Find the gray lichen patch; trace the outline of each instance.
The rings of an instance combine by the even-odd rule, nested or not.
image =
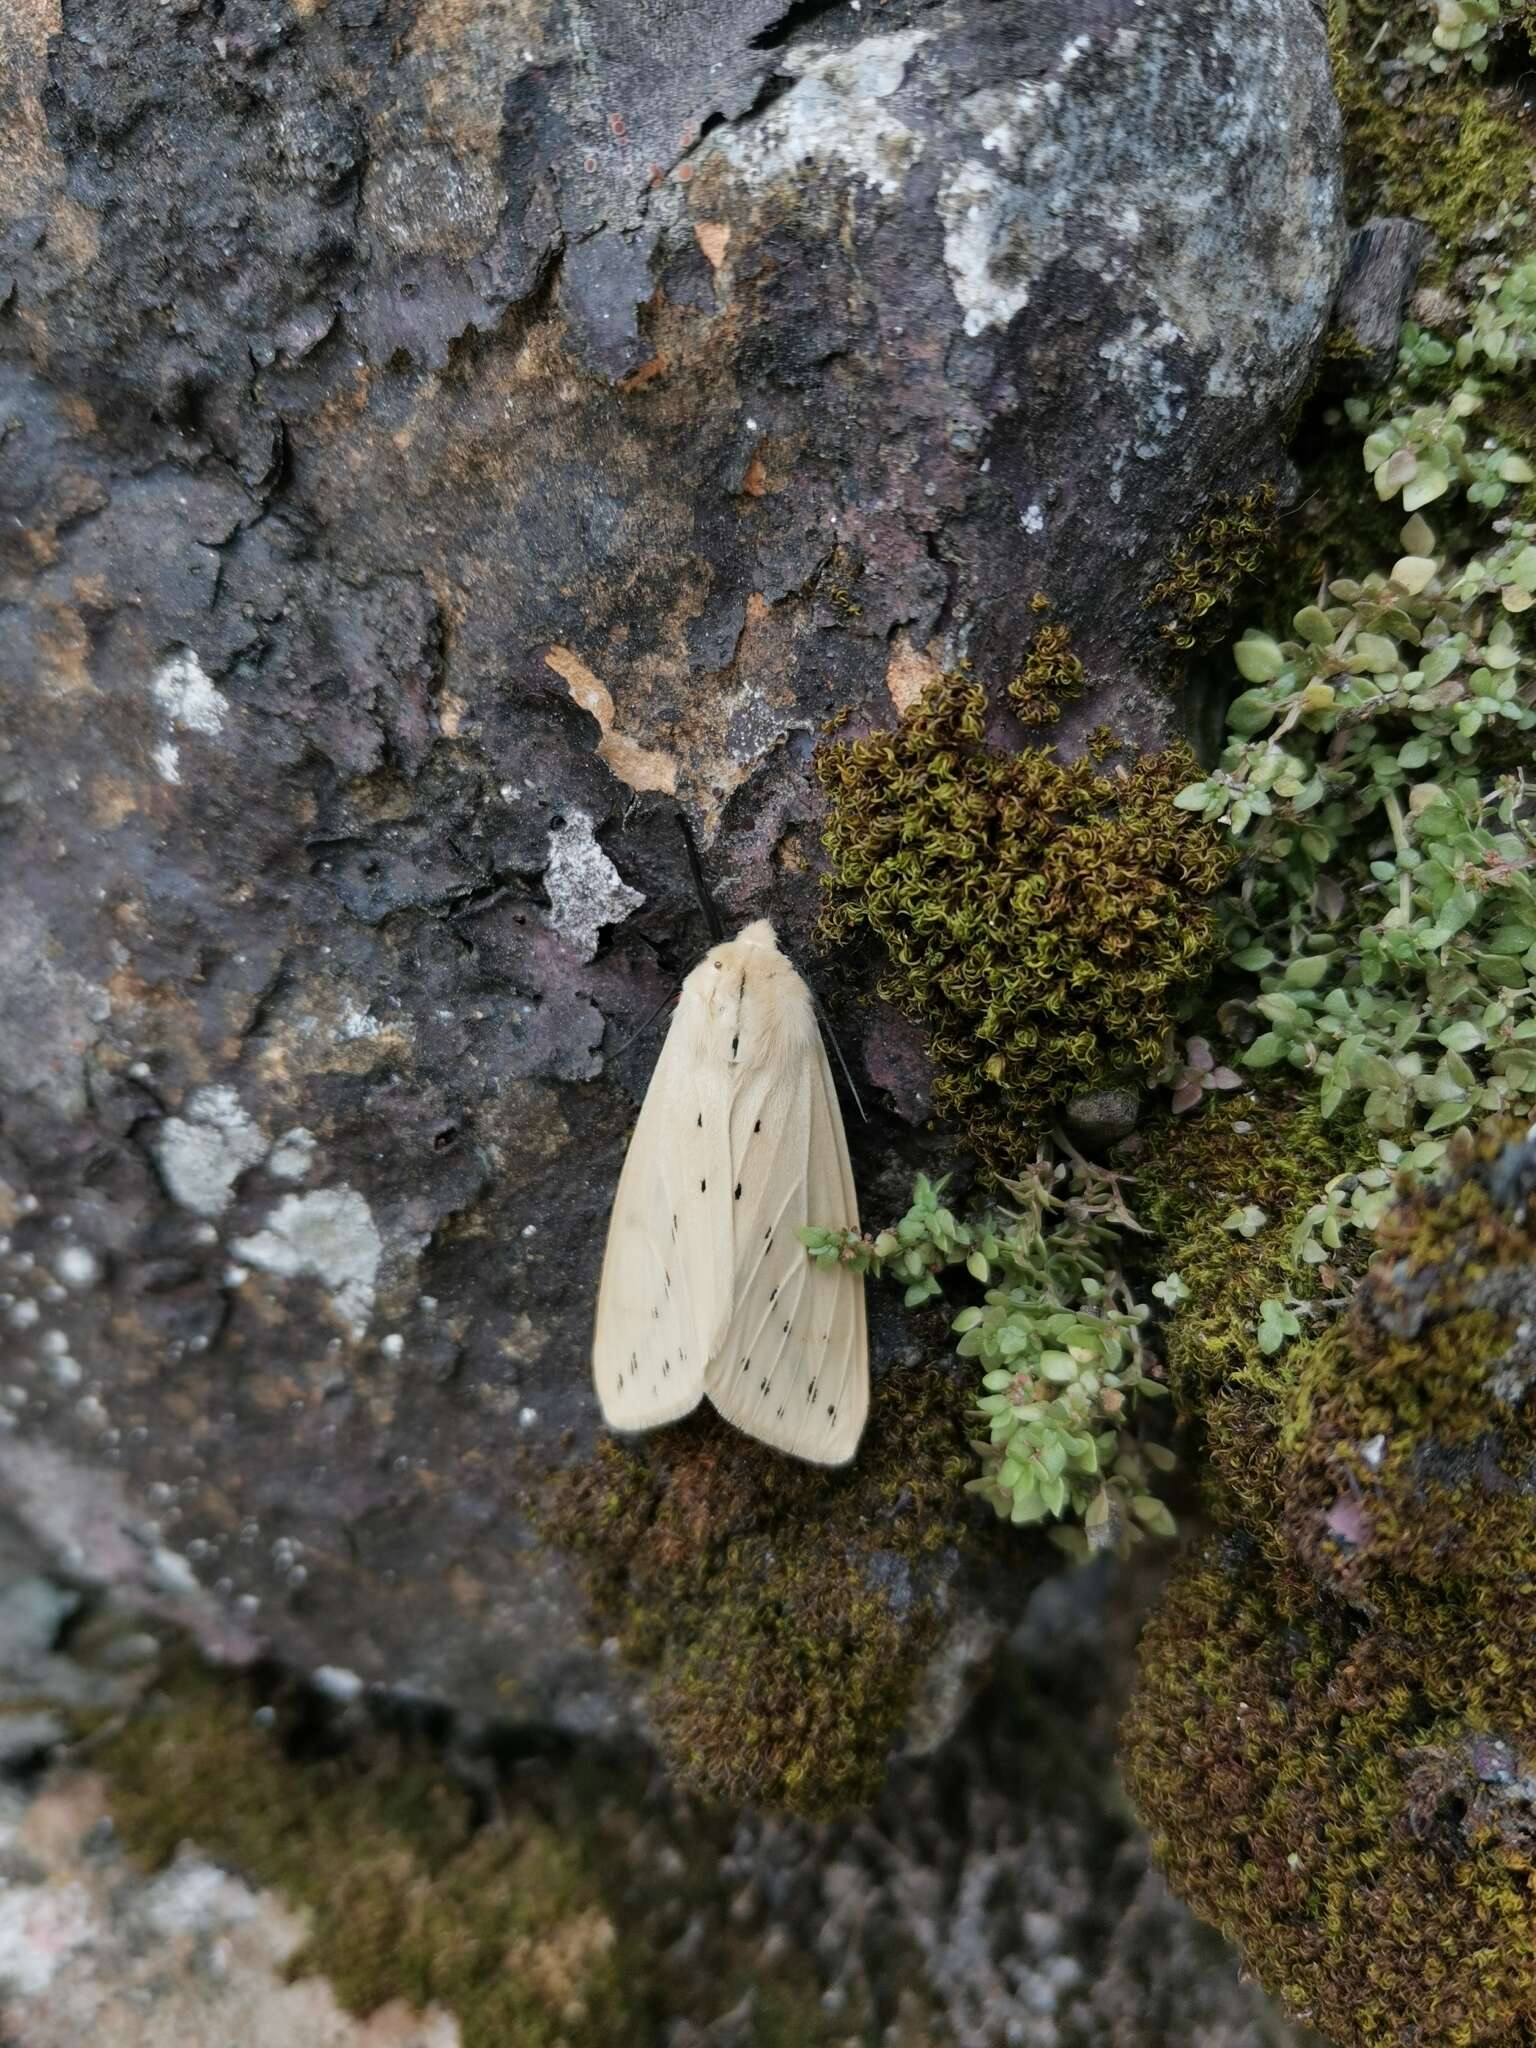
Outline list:
[[[328,1289],[334,1304],[359,1336],[366,1329],[373,1307],[383,1244],[367,1201],[357,1190],[345,1185],[284,1197],[269,1215],[265,1228],[234,1243],[233,1252],[250,1266],[281,1277],[314,1276]]]
[[[0,891],[0,1085],[37,1097],[62,1116],[79,1116],[86,1107],[83,1060],[111,1009],[107,992],[59,961],[59,947],[35,906],[18,891]]]
[[[585,811],[573,810],[550,830],[548,856],[544,876],[552,926],[586,962],[594,957],[601,927],[623,921],[645,901],[644,895],[625,884],[611,861],[595,839],[593,819]]]
[[[803,175],[808,167],[835,167],[888,197],[898,192],[924,147],[922,136],[883,105],[902,83],[907,64],[916,50],[931,39],[928,31],[912,30],[870,37],[838,51],[811,44],[786,51],[779,68],[797,80],[760,118],[720,132],[718,150],[749,184],[765,184],[782,177]]]
[[[187,1100],[185,1116],[167,1118],[156,1130],[152,1143],[163,1180],[173,1199],[186,1209],[206,1218],[218,1217],[228,1205],[238,1176],[265,1156],[268,1142],[229,1086],[202,1087]]]

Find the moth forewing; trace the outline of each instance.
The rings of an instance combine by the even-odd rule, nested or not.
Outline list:
[[[687,1412],[703,1390],[729,1420],[778,1449],[820,1463],[846,1463],[856,1448],[869,1403],[863,1280],[850,1270],[812,1265],[796,1232],[807,1221],[857,1229],[857,1208],[841,1116],[807,988],[762,920],[713,950],[689,976],[633,1136],[616,1197],[600,1292],[594,1370],[605,1417],[615,1428],[645,1428]],[[647,1265],[671,1248],[660,1297]],[[687,1349],[688,1378],[680,1382],[674,1348]],[[703,1348],[701,1379],[691,1378],[696,1343]]]

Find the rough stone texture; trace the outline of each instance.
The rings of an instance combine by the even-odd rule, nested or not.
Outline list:
[[[1150,744],[1175,722],[1140,601],[1202,500],[1277,472],[1279,422],[1308,379],[1342,253],[1335,119],[1313,0],[1042,0],[1025,10],[966,0],[849,9],[690,0],[0,0],[0,1053],[0,1484],[71,1570],[137,1585],[233,1656],[266,1639],[285,1657],[579,1729],[625,1714],[628,1681],[584,1636],[571,1576],[532,1520],[542,1473],[588,1450],[596,1425],[584,1360],[601,1228],[653,1042],[614,1058],[701,947],[672,811],[692,814],[729,913],[773,916],[803,959],[813,913],[816,810],[806,762],[828,713],[881,722],[956,656],[1006,677],[1043,589],[1073,624],[1096,686],[1073,715]],[[845,1002],[843,1039],[874,1103],[855,1160],[871,1215],[899,1199],[926,1099],[908,1036]]]
[[[1136,1625],[1151,1590],[1147,1573],[1093,1570],[1040,1590],[1015,1634],[997,1681],[942,1759],[905,1764],[875,1809],[856,1823],[825,1827],[699,1812],[653,1771],[565,1769],[557,1752],[503,1773],[497,1805],[505,1821],[540,1822],[604,1844],[603,1922],[622,1926],[656,2007],[644,2040],[658,2048],[754,2048],[810,2038],[842,2048],[1302,2048],[1313,2038],[1289,2027],[1239,1973],[1234,1956],[1169,1896],[1128,1819],[1110,1759]],[[381,2048],[455,2048],[461,2030],[452,2012],[413,2013],[396,2001],[362,2021],[339,2011],[327,1981],[311,1974],[285,1981],[306,1922],[291,1904],[187,1841],[157,1874],[134,1865],[113,1828],[114,1789],[85,1750],[23,1774],[0,1772],[0,2038],[25,2048]],[[38,1695],[68,1708],[97,1686],[100,1653],[82,1658],[50,1638],[51,1674]],[[326,1750],[360,1738],[359,1707],[335,1706]],[[88,1634],[131,1623],[88,1595],[78,1610]],[[772,2011],[788,1980],[805,2000],[800,2024]],[[0,1617],[10,1611],[10,1564],[0,1549]],[[0,1618],[0,1667],[12,1652]]]
[[[1352,236],[1334,310],[1334,322],[1339,338],[1358,352],[1344,357],[1355,383],[1382,384],[1389,379],[1398,359],[1399,339],[1406,308],[1430,240],[1430,231],[1422,222],[1398,217],[1382,217],[1365,222]]]

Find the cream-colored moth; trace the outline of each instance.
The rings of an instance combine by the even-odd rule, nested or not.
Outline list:
[[[594,1380],[606,1421],[617,1430],[639,1430],[676,1420],[706,1396],[729,1421],[775,1448],[823,1465],[845,1464],[856,1449],[869,1404],[863,1277],[847,1268],[812,1264],[796,1231],[805,1224],[858,1228],[857,1206],[840,1110],[807,985],[778,948],[772,925],[759,920],[711,950],[686,979],[632,1137],[616,1193],[600,1282],[593,1356]]]

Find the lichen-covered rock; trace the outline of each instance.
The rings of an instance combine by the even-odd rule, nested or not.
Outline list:
[[[1085,668],[1069,726],[1161,745],[1174,722],[1152,592],[1196,507],[1275,476],[1279,425],[1309,376],[1342,250],[1334,109],[1312,0],[1101,0],[1000,9],[971,0],[821,15],[781,4],[505,8],[498,0],[44,0],[0,7],[0,435],[0,798],[5,838],[0,904],[0,1483],[75,1571],[141,1585],[232,1655],[266,1641],[286,1658],[575,1729],[629,1718],[632,1682],[584,1633],[579,1579],[541,1529],[549,1474],[592,1453],[597,1425],[584,1360],[600,1233],[650,1047],[619,1054],[701,945],[673,811],[691,813],[730,912],[772,915],[804,958],[815,904],[813,736],[829,713],[879,725],[960,657],[991,683],[1014,674],[1036,590],[1049,591]],[[872,1210],[927,1101],[908,1037],[844,1001],[850,1057],[879,1083],[856,1161]]]

